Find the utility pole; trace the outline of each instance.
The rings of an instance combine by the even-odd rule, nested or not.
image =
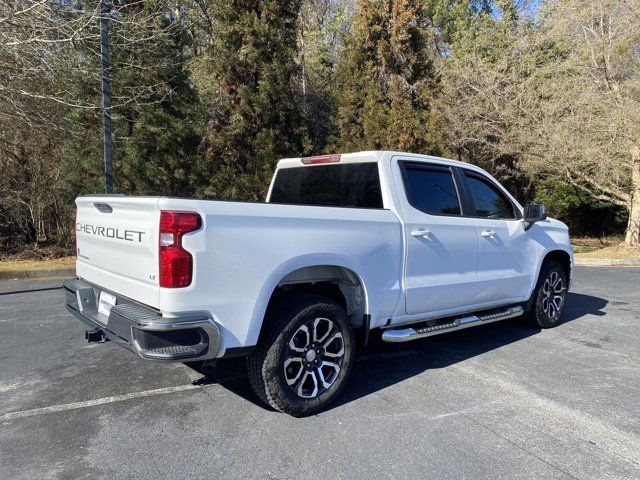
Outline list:
[[[100,29],[101,47],[102,87],[103,120],[104,140],[104,162],[105,184],[105,193],[109,194],[113,192],[112,146],[111,98],[110,85],[109,57],[107,21],[107,16],[108,12],[105,0],[100,0]]]

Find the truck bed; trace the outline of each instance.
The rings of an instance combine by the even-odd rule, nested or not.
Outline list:
[[[378,295],[366,299],[375,323],[391,315],[401,295],[402,261],[403,255],[401,223],[390,210],[183,199],[163,197],[88,196],[77,198],[77,273],[80,278],[155,309],[166,317],[179,316],[184,312],[204,311],[222,326],[225,348],[255,344],[268,299],[283,277],[298,269],[313,265],[345,265],[367,277],[367,286]],[[189,286],[182,288],[161,288],[158,280],[159,222],[161,210],[196,212],[202,217],[202,227],[183,236],[183,246],[193,257],[193,279]]]

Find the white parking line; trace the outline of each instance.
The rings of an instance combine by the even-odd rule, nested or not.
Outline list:
[[[21,411],[11,412],[0,415],[0,421],[4,421],[47,414],[52,413],[79,409],[107,404],[125,401],[132,399],[163,395],[178,392],[200,389],[212,385],[190,385],[192,384],[162,388],[100,398],[97,399],[51,406]]]

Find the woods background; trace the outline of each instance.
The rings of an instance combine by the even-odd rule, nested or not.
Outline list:
[[[263,200],[276,162],[280,157],[374,149],[389,149],[441,155],[473,163],[489,170],[524,202],[544,202],[553,215],[568,223],[573,234],[602,235],[624,232],[627,244],[638,244],[640,232],[640,0],[479,0],[116,0],[102,12],[97,0],[0,0],[0,244],[2,255],[68,252],[73,243],[73,200],[78,194],[103,192],[103,181],[99,19],[109,18],[115,191],[129,194]]]

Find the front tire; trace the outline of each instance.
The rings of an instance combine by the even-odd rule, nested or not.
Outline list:
[[[354,332],[347,315],[343,308],[334,301],[318,295],[302,294],[281,299],[275,307],[270,309],[263,332],[256,348],[247,361],[249,378],[253,389],[260,398],[277,410],[297,417],[310,415],[325,407],[336,398],[346,383],[352,367],[355,354]]]
[[[560,264],[554,260],[549,260],[543,264],[536,287],[533,294],[534,296],[531,309],[526,315],[526,319],[532,324],[541,328],[551,328],[556,326],[561,318],[565,308],[566,304],[568,285],[566,272]]]

